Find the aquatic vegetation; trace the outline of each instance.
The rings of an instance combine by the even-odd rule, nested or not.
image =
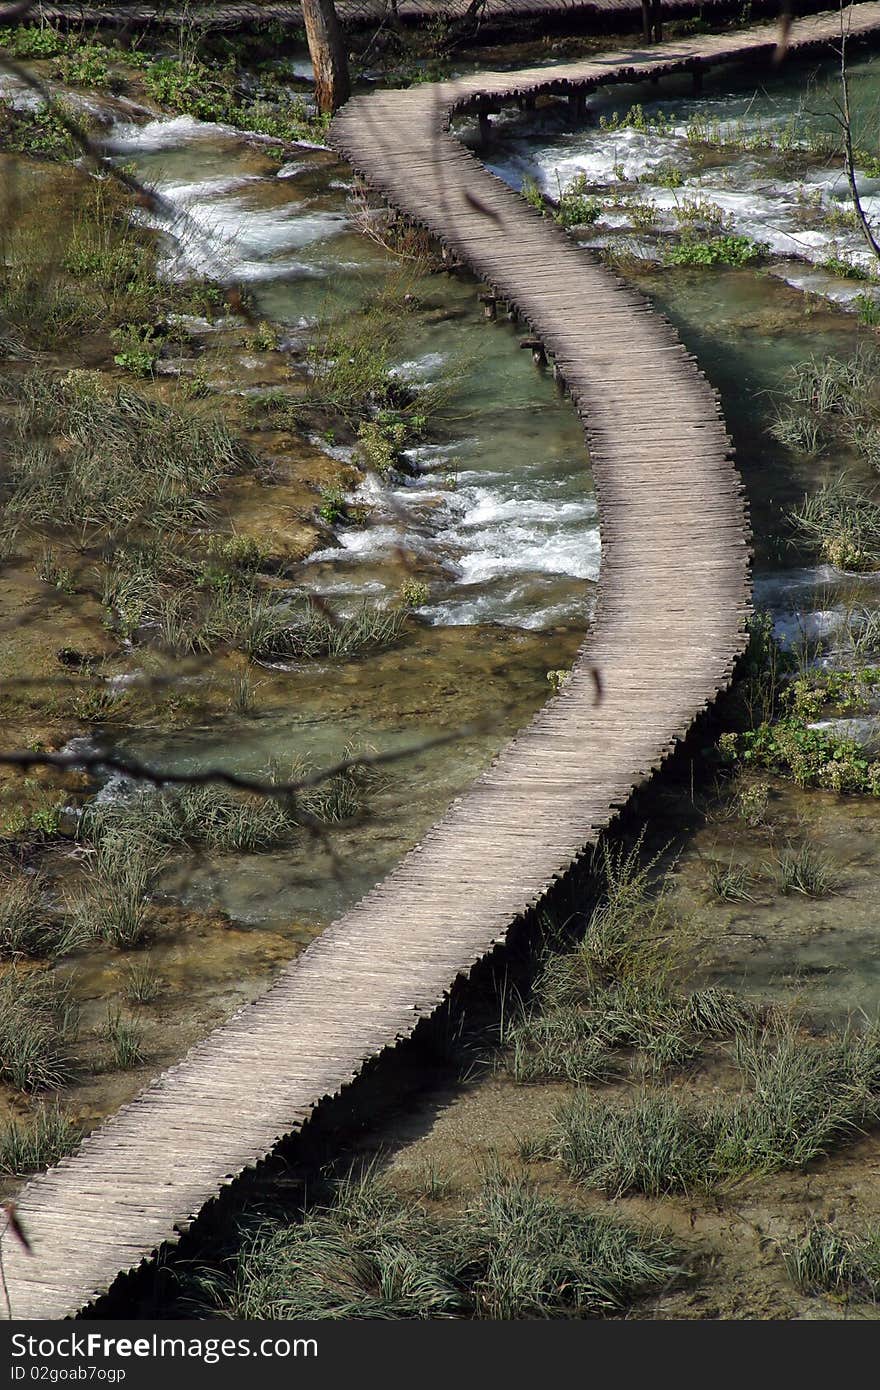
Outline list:
[[[19,1090],[32,1091],[55,1088],[63,1084],[71,1074],[69,1047],[74,1020],[66,994],[50,973],[26,971],[19,966],[10,966],[0,976],[0,1080]]]
[[[840,254],[831,254],[819,263],[819,268],[830,274],[849,279],[865,281],[872,278],[869,271],[857,263]]]
[[[114,363],[138,378],[152,376],[161,353],[162,340],[152,325],[125,324],[114,330],[111,336],[115,347],[118,349],[113,358]]]
[[[814,1219],[796,1241],[783,1249],[783,1257],[788,1274],[797,1287],[808,1293],[828,1293],[839,1296],[875,1301],[880,1297],[880,1228],[870,1226],[858,1232],[840,1230],[831,1223]]]
[[[589,193],[589,184],[582,174],[569,182],[564,189],[560,188],[558,204],[554,214],[555,220],[565,227],[590,226],[600,218],[602,207],[599,199]]]
[[[410,578],[404,581],[398,593],[398,599],[402,608],[409,610],[415,610],[427,604],[430,592],[428,583]]]
[[[55,101],[33,108],[18,109],[8,99],[0,98],[0,149],[34,158],[42,158],[63,162],[77,157],[79,149],[64,119],[73,115],[62,102]]]
[[[536,181],[526,176],[522,182],[520,189],[521,195],[529,205],[541,214],[545,212],[547,204],[544,195]]]
[[[147,958],[141,961],[129,962],[123,976],[123,993],[127,1002],[135,1004],[148,1004],[154,1002],[162,993],[164,982],[158,970]]]
[[[744,901],[752,900],[750,891],[751,876],[746,866],[730,862],[726,864],[714,860],[709,867],[708,879],[711,892],[723,901]]]
[[[51,957],[64,951],[66,944],[66,930],[63,923],[47,910],[45,899],[46,889],[41,875],[19,872],[0,880],[0,958],[33,957]]]
[[[616,1312],[650,1291],[665,1286],[683,1274],[678,1251],[664,1238],[608,1217],[582,1213],[540,1193],[525,1181],[493,1176],[460,1213],[444,1218],[429,1216],[418,1203],[396,1195],[386,1183],[370,1174],[338,1183],[333,1203],[309,1210],[300,1223],[264,1225],[247,1234],[227,1273],[220,1276],[201,1275],[200,1288],[226,1316],[253,1318],[467,1318],[494,1319],[596,1316]]]
[[[841,474],[806,498],[799,507],[789,512],[788,518],[795,532],[817,550],[821,557],[841,569],[856,571],[874,570],[880,567],[880,503],[863,490],[852,484],[845,474]]]
[[[669,189],[676,189],[682,187],[685,181],[685,174],[678,166],[670,161],[661,163],[639,176],[639,182],[646,183]]]
[[[308,660],[324,657],[333,659],[350,658],[393,643],[402,636],[409,616],[404,608],[382,608],[364,601],[351,616],[337,616],[325,607],[309,602],[298,616],[292,616],[289,608],[276,610],[274,625],[267,624],[259,642],[254,648],[255,654],[268,658],[292,660]]]
[[[736,798],[735,805],[737,813],[748,825],[755,827],[764,823],[769,805],[770,790],[768,784],[764,782],[751,782],[740,790]]]
[[[76,1148],[82,1136],[82,1129],[59,1105],[41,1105],[22,1117],[14,1116],[0,1125],[0,1175],[19,1176],[45,1169],[53,1165]]]
[[[145,1059],[141,1030],[132,1020],[124,1018],[120,1010],[108,1007],[107,1017],[103,1032],[103,1037],[109,1048],[110,1065],[116,1070],[129,1070],[141,1064]]]
[[[696,231],[704,229],[718,237],[721,233],[731,231],[734,219],[721,206],[702,196],[686,194],[675,200],[673,217],[679,229],[687,236],[692,236]]]
[[[819,898],[831,895],[839,890],[841,879],[836,867],[828,855],[805,842],[798,847],[787,846],[779,853],[776,863],[777,884],[783,896],[796,892],[808,897]]]
[[[812,415],[786,409],[781,411],[767,430],[785,448],[813,457],[820,452],[823,446],[823,435],[821,422]]]
[[[358,430],[358,441],[355,456],[357,461],[362,467],[375,472],[385,481],[401,463],[401,451],[407,440],[407,426],[402,420],[371,419],[362,422]]]
[[[88,878],[82,890],[67,901],[71,931],[80,943],[99,940],[124,950],[138,947],[148,934],[153,913],[151,896],[157,884],[163,861],[162,852],[150,837],[148,826],[131,824],[114,826],[96,841],[88,862]]]
[[[880,326],[880,301],[872,295],[861,294],[855,297],[853,303],[857,310],[860,321],[865,324],[873,327]]]
[[[208,500],[227,476],[254,461],[251,452],[235,438],[221,419],[190,405],[169,406],[147,398],[122,385],[107,386],[94,374],[72,371],[65,376],[33,371],[4,385],[5,398],[16,406],[5,486],[6,516],[33,527],[135,527],[161,532],[205,523],[211,515]]]
[[[553,1127],[538,1151],[544,1156],[555,1158],[574,1179],[614,1197],[637,1191],[653,1197],[677,1191],[694,1191],[754,1175],[799,1168],[828,1151],[862,1125],[875,1120],[880,1112],[880,1035],[874,1026],[861,1033],[848,1032],[823,1043],[803,1039],[792,1029],[740,1034],[735,1054],[743,1079],[743,1092],[712,1103],[644,1090],[631,1102],[602,1099],[582,1089],[558,1108]]]
[[[746,236],[730,233],[723,235],[715,235],[698,239],[692,236],[683,237],[680,242],[670,247],[666,254],[667,262],[672,265],[683,266],[710,267],[718,265],[741,266],[749,264],[761,258],[765,253],[765,247]]]
[[[70,46],[71,40],[67,34],[47,23],[41,23],[37,25],[0,26],[0,47],[12,57],[27,59],[53,58],[65,52]]]

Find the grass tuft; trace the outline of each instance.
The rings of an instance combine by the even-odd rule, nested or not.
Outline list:
[[[226,1277],[202,1276],[201,1287],[227,1317],[266,1319],[393,1319],[456,1318],[489,1319],[584,1317],[618,1312],[645,1294],[666,1286],[683,1275],[677,1251],[667,1240],[610,1218],[584,1214],[542,1195],[526,1182],[492,1175],[464,1210],[446,1219],[429,1217],[420,1205],[397,1196],[384,1182],[370,1175],[338,1183],[334,1203],[310,1211],[299,1225],[266,1225],[256,1229],[240,1248]]]
[[[74,1018],[66,995],[50,974],[27,972],[19,966],[12,966],[0,976],[0,1079],[22,1092],[56,1088],[69,1079],[71,1072],[68,1046]]]
[[[40,1105],[24,1118],[13,1117],[0,1128],[0,1174],[18,1177],[53,1166],[62,1157],[73,1151],[79,1142],[82,1134],[81,1128],[57,1105]]]

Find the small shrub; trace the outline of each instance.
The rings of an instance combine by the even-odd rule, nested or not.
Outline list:
[[[401,586],[398,595],[399,603],[404,609],[412,611],[425,606],[429,599],[429,587],[426,583],[413,579],[406,579]]]
[[[765,248],[746,236],[730,234],[701,238],[684,237],[678,244],[671,247],[667,253],[668,264],[679,266],[710,267],[720,265],[741,266],[752,263],[766,254]]]

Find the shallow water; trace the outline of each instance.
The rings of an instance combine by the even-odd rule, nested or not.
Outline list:
[[[217,762],[237,770],[259,771],[269,758],[332,761],[350,739],[388,750],[477,719],[481,727],[459,743],[427,750],[394,766],[366,824],[333,833],[333,850],[309,841],[280,854],[236,857],[192,866],[177,890],[189,904],[220,907],[242,923],[321,925],[377,881],[547,695],[546,670],[570,663],[590,614],[599,559],[598,524],[582,435],[575,413],[518,348],[516,327],[484,320],[469,276],[443,274],[423,280],[398,353],[398,370],[413,382],[429,384],[450,366],[458,376],[439,434],[409,454],[415,476],[386,483],[369,477],[353,500],[369,503],[369,523],[340,529],[339,545],[314,552],[296,579],[300,587],[330,596],[343,610],[364,596],[383,601],[414,573],[430,586],[419,629],[399,649],[345,666],[266,673],[274,696],[260,720],[161,736],[145,733],[129,740],[138,753],[174,767]],[[695,160],[682,132],[693,120],[787,124],[800,109],[793,78],[766,77],[758,97],[736,88],[744,75],[728,69],[715,77],[701,99],[675,95],[675,87],[616,90],[596,97],[595,113],[626,109],[634,100],[670,119],[668,134],[566,128],[567,117],[551,112],[527,128],[520,117],[502,117],[487,162],[514,185],[527,173],[553,192],[577,171],[609,186],[671,160],[690,172],[683,190],[646,189],[665,215],[683,193],[700,193],[722,204],[737,228],[773,244],[780,255],[769,272],[642,270],[635,278],[670,317],[720,393],[748,489],[755,534],[755,599],[772,610],[780,636],[832,638],[852,603],[880,601],[880,584],[817,564],[792,544],[785,512],[841,462],[787,454],[766,432],[789,365],[815,353],[849,353],[865,330],[835,306],[863,287],[794,263],[793,254],[816,260],[829,253],[822,233],[791,241],[804,189],[819,187],[823,201],[840,199],[839,176],[818,163],[797,180],[781,180],[774,159],[758,153]],[[318,319],[352,312],[397,271],[388,256],[356,230],[348,201],[352,174],[327,151],[305,146],[279,168],[265,154],[265,144],[235,131],[180,117],[114,125],[107,146],[156,187],[176,212],[165,244],[167,274],[203,271],[249,284],[261,313],[283,325],[290,343],[301,345]],[[862,106],[880,86],[880,63],[859,59],[852,80]],[[858,249],[837,229],[835,246],[854,256]],[[805,277],[826,305],[799,292]],[[626,230],[625,216],[615,216],[614,235]]]

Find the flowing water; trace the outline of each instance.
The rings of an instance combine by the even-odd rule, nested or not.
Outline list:
[[[353,500],[368,503],[368,521],[339,530],[339,545],[318,550],[303,565],[294,587],[329,596],[343,611],[364,597],[385,602],[413,571],[429,585],[419,627],[399,648],[345,665],[266,673],[275,697],[258,721],[131,738],[137,752],[179,767],[211,762],[249,771],[299,755],[330,760],[350,739],[384,749],[405,747],[473,720],[494,720],[457,743],[424,750],[394,767],[367,823],[333,835],[334,854],[309,843],[281,854],[226,858],[194,867],[183,891],[194,904],[222,906],[236,922],[318,928],[379,878],[547,695],[546,671],[569,663],[588,623],[599,562],[598,523],[582,434],[574,411],[518,347],[516,327],[484,320],[470,277],[444,274],[424,278],[399,351],[398,371],[426,385],[452,370],[455,380],[440,433],[409,454],[414,476],[384,484],[369,477]],[[768,270],[659,270],[647,264],[634,277],[673,320],[721,395],[749,492],[755,534],[755,588],[784,636],[833,634],[854,602],[877,603],[878,583],[818,565],[792,545],[784,512],[841,463],[788,454],[766,434],[788,367],[810,354],[849,353],[866,330],[844,308],[872,287],[817,267],[833,253],[860,264],[866,253],[844,218],[828,226],[827,211],[846,208],[842,173],[820,157],[801,159],[796,176],[777,154],[694,145],[694,131],[791,131],[799,138],[827,125],[834,78],[820,65],[805,103],[802,65],[775,76],[728,68],[715,75],[700,98],[685,95],[684,82],[600,92],[591,103],[592,123],[572,128],[562,112],[501,117],[485,162],[515,187],[528,175],[552,195],[581,172],[601,190],[673,163],[685,176],[678,189],[645,184],[659,222],[646,239],[654,245],[686,196],[710,199],[724,210],[731,229],[767,243],[774,255]],[[391,257],[357,230],[351,211],[351,172],[326,150],[304,145],[279,168],[258,139],[187,117],[151,118],[116,108],[107,148],[158,189],[180,215],[163,250],[167,275],[204,272],[248,284],[261,314],[282,324],[287,345],[300,348],[320,319],[350,313],[399,272]],[[852,66],[853,91],[864,131],[880,98],[880,62],[861,56]],[[607,210],[584,240],[646,242],[622,206]],[[597,128],[640,101],[649,128]],[[862,177],[866,209],[880,216],[880,181]],[[847,457],[845,464],[869,482],[867,466]],[[243,359],[238,390],[252,390]]]

